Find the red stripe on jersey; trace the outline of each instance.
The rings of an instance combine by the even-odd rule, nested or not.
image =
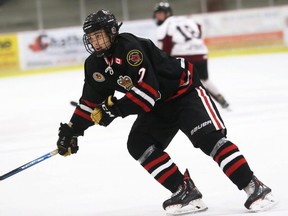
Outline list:
[[[190,73],[189,80],[189,82],[187,86],[186,87],[179,90],[178,90],[176,94],[166,100],[167,101],[169,101],[183,94],[188,91],[189,87],[192,85],[193,81],[192,79],[193,75],[193,65],[190,63],[188,63],[188,69]],[[183,74],[185,75],[187,73],[184,73],[181,75],[181,79],[179,85],[179,87],[185,83],[183,78]]]
[[[218,163],[220,158],[221,157],[231,151],[238,148],[237,147],[237,146],[233,144],[225,148],[220,152],[219,153],[215,158],[214,160]]]
[[[176,172],[177,168],[177,166],[175,165],[172,167],[173,168],[164,173],[161,177],[157,179],[158,182],[162,184],[166,179],[174,173]]]
[[[129,92],[127,92],[126,95],[127,97],[142,108],[145,112],[148,112],[152,109],[150,108],[143,102],[139,99],[134,96]]]
[[[185,82],[186,72],[184,71],[181,76],[179,86],[182,86]]]
[[[170,156],[166,153],[165,152],[162,156],[152,161],[145,166],[143,167],[148,171],[153,167],[163,161],[169,157]]]
[[[181,95],[187,91],[189,89],[185,88],[180,90],[175,94],[175,95],[167,99],[167,101],[171,100]]]
[[[91,121],[91,119],[90,115],[86,114],[87,113],[80,111],[82,110],[75,109],[74,114],[78,115],[90,121]]]
[[[193,73],[193,65],[194,64],[188,63],[188,70],[189,70],[191,74],[190,77],[191,75],[191,79],[192,81]]]
[[[222,128],[221,124],[216,116],[216,114],[213,107],[211,105],[208,99],[208,96],[205,95],[204,92],[203,88],[198,88],[199,91],[200,89],[200,93],[205,102],[205,103],[209,110],[209,112],[212,116],[217,125],[218,129],[223,129],[223,126]]]
[[[246,159],[244,158],[241,159],[235,163],[230,167],[227,169],[225,173],[228,177],[232,174],[241,166],[245,163],[247,163]]]
[[[97,106],[97,104],[95,103],[93,103],[87,100],[80,100],[82,101],[87,105],[90,107],[94,107],[93,108]]]
[[[155,98],[157,99],[159,96],[159,94],[157,90],[156,90],[148,84],[142,81],[142,82],[139,83],[139,87],[140,86],[145,89],[149,91],[147,92],[150,92],[154,97]]]

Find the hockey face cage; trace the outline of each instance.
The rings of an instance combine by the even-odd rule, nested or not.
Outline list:
[[[86,50],[91,54],[95,52],[97,56],[97,57],[101,57],[105,55],[109,56],[111,48],[116,37],[119,33],[119,30],[122,24],[120,21],[119,25],[114,15],[110,12],[106,10],[101,10],[96,13],[91,13],[91,14],[87,16],[83,25],[83,29],[84,33],[83,38],[83,42]],[[96,50],[94,48],[90,41],[90,37],[89,34],[102,29],[103,29],[110,39],[111,45],[110,47],[106,49]]]
[[[89,49],[94,49],[94,53],[95,51],[99,57],[106,53],[111,47],[111,37],[107,35],[105,31],[103,30],[100,30],[93,32],[87,35],[86,34],[85,40],[90,44],[90,48],[91,46],[93,47]],[[95,47],[96,46],[98,47]]]

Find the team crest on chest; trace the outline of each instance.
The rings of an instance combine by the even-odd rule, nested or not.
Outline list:
[[[130,51],[129,51],[126,57],[128,63],[133,66],[139,66],[143,61],[143,55],[141,51],[134,49]]]
[[[132,89],[133,87],[134,86],[132,81],[130,77],[126,75],[124,76],[119,76],[119,79],[117,81],[118,84],[128,91]]]
[[[98,82],[102,82],[105,81],[105,77],[100,73],[98,72],[94,72],[93,75],[93,79]]]

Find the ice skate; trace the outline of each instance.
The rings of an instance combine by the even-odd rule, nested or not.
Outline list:
[[[186,170],[184,174],[184,180],[183,184],[179,186],[177,191],[176,192],[172,194],[171,198],[167,200],[163,203],[163,207],[166,212],[167,215],[170,216],[181,215],[185,215],[194,213],[207,210],[207,207],[202,200],[202,195],[190,177],[188,170]]]
[[[249,211],[253,212],[264,211],[269,209],[276,205],[276,201],[274,197],[271,192],[271,189],[265,185],[254,176],[253,176],[251,181],[249,183],[244,189],[248,196],[248,198],[245,203],[244,205]]]

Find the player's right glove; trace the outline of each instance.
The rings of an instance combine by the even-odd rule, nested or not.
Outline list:
[[[79,148],[78,146],[77,135],[75,135],[73,130],[68,124],[64,124],[60,123],[60,126],[58,135],[59,137],[57,142],[58,152],[60,155],[64,156],[68,156],[77,152]]]
[[[121,115],[121,113],[120,111],[115,104],[117,101],[116,97],[109,96],[106,100],[98,105],[93,111],[90,116],[93,122],[102,126],[107,126],[117,117]]]

